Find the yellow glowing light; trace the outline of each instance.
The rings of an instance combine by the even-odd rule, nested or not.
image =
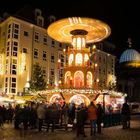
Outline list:
[[[139,68],[140,66],[140,62],[130,62],[126,64],[128,67],[132,67]]]
[[[93,49],[96,49],[96,45],[93,45]]]
[[[63,81],[59,80],[59,84],[63,83],[61,82]]]
[[[95,67],[99,66],[97,65],[99,64],[95,63]]]
[[[67,51],[65,50],[67,49],[63,49],[63,52]]]
[[[99,83],[99,79],[97,77],[96,82]]]
[[[71,43],[72,41],[72,34],[70,32],[77,29],[84,30],[88,32],[86,36],[86,43],[98,42],[106,38],[110,35],[111,31],[110,27],[105,23],[99,20],[90,18],[80,17],[71,17],[73,18],[68,18],[62,19],[52,23],[48,28],[47,31],[50,37],[51,37],[56,40],[60,42]]]
[[[62,60],[58,59],[58,63],[62,62],[60,61]]]
[[[77,39],[77,49],[80,50],[81,50],[81,38],[79,36]]]

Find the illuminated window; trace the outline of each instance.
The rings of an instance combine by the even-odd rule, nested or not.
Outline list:
[[[87,72],[86,79],[86,84],[87,88],[92,88],[92,73],[91,72]]]
[[[71,87],[72,86],[72,82],[71,73],[70,71],[67,71],[65,75],[65,83],[67,88]]]
[[[85,38],[82,38],[82,48],[85,48],[86,43]]]
[[[77,50],[81,50],[81,38],[79,36],[77,39]]]
[[[76,45],[76,38],[73,38],[72,43],[72,44],[75,49]]]
[[[85,54],[84,57],[84,63],[88,65],[89,64],[87,64],[89,59],[88,54]]]
[[[69,59],[69,65],[71,65],[73,61],[74,57],[74,55],[72,54],[70,54]]]
[[[82,88],[84,85],[84,75],[82,71],[77,71],[76,73],[75,71],[74,78],[74,87],[77,88]]]
[[[81,53],[77,53],[76,56],[76,65],[82,65],[82,54]]]

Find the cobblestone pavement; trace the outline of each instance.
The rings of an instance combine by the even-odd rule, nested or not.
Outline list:
[[[38,130],[29,130],[25,131],[15,130],[13,127],[13,125],[5,124],[3,129],[0,128],[0,140],[94,140],[92,139],[97,140],[140,140],[140,115],[134,115],[136,116],[132,116],[131,124],[131,128],[129,129],[122,129],[122,125],[105,128],[102,128],[102,134],[96,134],[96,136],[90,136],[89,130],[91,129],[87,128],[85,129],[87,137],[85,137],[79,136],[77,139],[76,134],[76,132],[75,131],[71,131],[71,129],[70,129],[67,131],[66,131],[62,129],[57,129],[53,132],[47,132],[44,130],[41,132],[36,131]]]

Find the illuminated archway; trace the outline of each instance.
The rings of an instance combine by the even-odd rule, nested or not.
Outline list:
[[[77,88],[82,88],[84,85],[84,75],[82,71],[76,71],[74,75],[74,87]]]
[[[55,94],[53,95],[52,95],[49,101],[51,102],[49,103],[59,103],[63,100],[61,96],[59,94]]]
[[[88,97],[82,94],[78,94],[73,96],[72,96],[69,101],[69,103],[73,102],[74,103],[77,105],[81,105],[79,104],[84,103],[87,107],[90,103],[90,101]]]
[[[88,88],[92,88],[92,81],[93,77],[92,79],[92,73],[89,71],[88,70],[86,77],[86,87]]]
[[[71,82],[71,72],[69,71],[68,70],[65,74],[65,84],[68,89],[70,87],[72,83]]]

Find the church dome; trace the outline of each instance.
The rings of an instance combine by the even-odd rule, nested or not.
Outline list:
[[[119,63],[128,62],[135,62],[133,61],[137,62],[140,62],[140,56],[139,52],[134,49],[128,49],[124,51],[120,57]]]

